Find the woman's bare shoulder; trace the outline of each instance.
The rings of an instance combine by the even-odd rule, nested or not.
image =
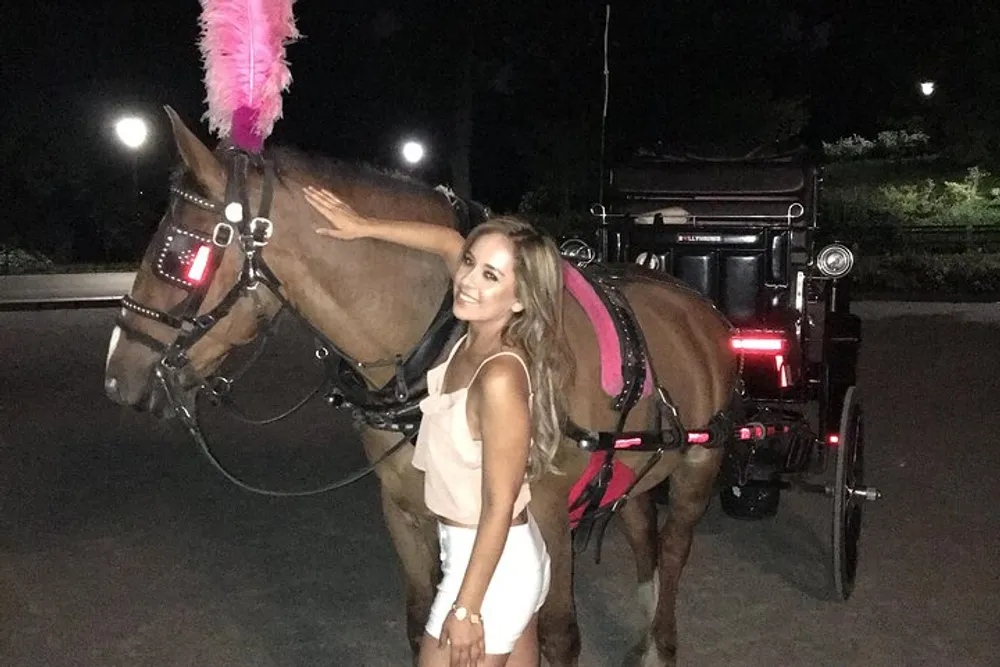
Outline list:
[[[487,358],[473,384],[477,393],[489,399],[510,394],[515,397],[523,393],[526,397],[530,392],[530,382],[527,372],[527,364],[523,352],[513,348],[502,350]]]

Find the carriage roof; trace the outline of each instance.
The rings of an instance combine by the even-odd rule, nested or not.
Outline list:
[[[609,180],[610,210],[614,213],[623,213],[641,217],[676,207],[682,209],[685,216],[702,221],[731,221],[736,219],[745,224],[755,221],[765,224],[782,224],[814,221],[815,195],[819,169],[801,153],[762,158],[714,159],[686,157],[646,157],[632,161],[612,169]]]

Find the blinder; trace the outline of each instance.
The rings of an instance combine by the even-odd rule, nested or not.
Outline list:
[[[153,265],[154,274],[163,281],[188,291],[196,290],[204,284],[208,283],[221,261],[225,249],[233,239],[234,231],[228,223],[219,223],[211,236],[203,233],[172,225],[166,229]]]

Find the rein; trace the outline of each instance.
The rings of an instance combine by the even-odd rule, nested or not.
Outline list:
[[[456,341],[462,329],[451,313],[452,295],[449,290],[427,331],[409,355],[362,362],[348,355],[295,309],[281,292],[281,283],[260,254],[274,233],[270,215],[276,177],[272,163],[238,149],[231,149],[233,158],[228,170],[225,202],[211,200],[172,185],[173,206],[180,201],[223,216],[210,236],[169,224],[155,240],[162,246],[152,269],[158,278],[189,293],[178,305],[168,311],[147,306],[126,295],[121,302],[123,311],[115,321],[125,335],[161,355],[154,369],[154,379],[163,390],[169,404],[213,467],[234,484],[256,494],[283,497],[300,497],[328,492],[352,484],[375,470],[377,466],[415,438],[420,420],[419,402],[426,392],[426,371],[450,342]],[[238,420],[255,425],[273,424],[297,412],[323,391],[327,402],[335,407],[351,410],[356,421],[376,429],[401,432],[405,435],[374,462],[338,481],[309,491],[276,491],[259,488],[241,481],[224,468],[210,450],[199,423],[195,407],[185,403],[187,390],[210,391],[212,403],[222,406]],[[277,320],[287,310],[317,339],[316,358],[327,366],[322,382],[284,413],[257,420],[239,409],[230,398],[230,389],[260,357]],[[262,341],[241,370],[227,378],[220,375],[203,378],[193,369],[188,353],[217,323],[227,316],[242,296],[255,295],[262,284],[280,303],[279,311],[269,320],[262,319]],[[209,249],[203,275],[210,279],[197,282],[171,272],[167,248],[178,238],[186,242],[193,239]],[[216,306],[206,313],[198,315],[227,247],[236,240],[244,258],[238,280]],[[167,344],[130,324],[124,316],[128,312],[164,325],[178,331],[173,343]],[[246,176],[251,162],[263,171],[262,195],[257,215],[250,218]],[[360,372],[364,369],[395,366],[395,381],[373,390]],[[452,201],[462,223],[467,215]]]
[[[217,471],[233,484],[251,493],[271,497],[307,497],[341,489],[362,479],[372,472],[383,462],[416,437],[418,431],[414,430],[406,434],[376,460],[339,480],[314,489],[299,491],[280,491],[253,486],[241,480],[228,471],[211,451],[197,419],[179,397],[174,396],[173,381],[163,373],[163,367],[159,364],[155,371],[157,381],[161,384],[178,417],[196,443],[200,451]]]

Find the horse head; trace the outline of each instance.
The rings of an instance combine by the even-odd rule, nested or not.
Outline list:
[[[332,161],[311,161],[292,151],[274,151],[266,158],[240,152],[223,143],[211,151],[167,108],[183,165],[173,177],[169,206],[144,257],[131,292],[125,297],[111,338],[104,387],[111,400],[166,416],[178,405],[191,409],[196,392],[235,347],[253,340],[262,325],[285,305],[323,337],[340,355],[351,360],[392,359],[409,351],[427,328],[449,285],[445,266],[435,257],[374,241],[339,242],[318,237],[313,231],[325,223],[303,198],[301,188],[307,184],[331,188],[363,214],[388,220],[411,219],[453,226],[456,218],[447,197],[429,187],[371,169]],[[391,378],[392,369],[374,368],[366,379],[377,386]]]
[[[253,340],[260,322],[270,319],[280,307],[276,296],[251,284],[238,288],[247,268],[244,246],[253,242],[242,239],[240,226],[231,220],[240,216],[226,203],[257,204],[264,188],[264,177],[250,164],[241,174],[240,156],[223,144],[213,151],[206,147],[168,106],[167,111],[182,164],[173,177],[168,207],[145,253],[129,295],[124,298],[111,338],[105,371],[105,391],[117,403],[150,410],[162,416],[170,413],[164,381],[170,379],[175,399],[191,408],[195,393],[208,373],[215,369],[235,346]],[[271,230],[258,229],[261,236]]]

